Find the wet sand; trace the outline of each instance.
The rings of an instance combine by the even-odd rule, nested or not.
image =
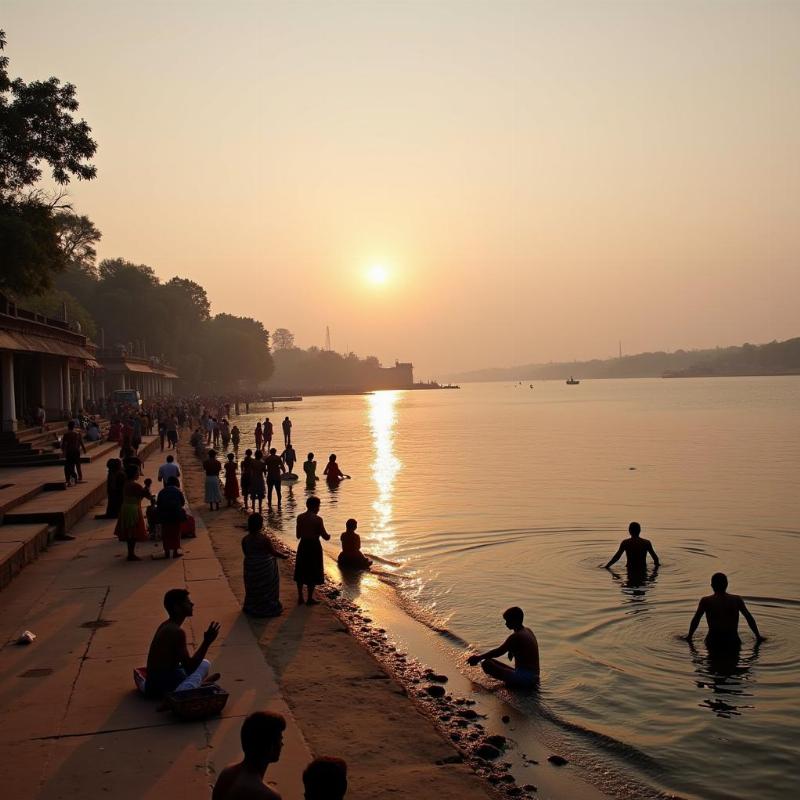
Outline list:
[[[598,798],[601,794],[569,773],[542,762],[532,783],[519,786],[504,767],[502,742],[494,740],[500,752],[495,758],[481,759],[475,753],[488,737],[480,717],[470,707],[471,701],[447,695],[441,698],[429,698],[425,689],[435,683],[402,654],[353,605],[339,597],[336,588],[328,585],[319,595],[323,603],[313,608],[297,606],[295,585],[292,581],[292,560],[280,562],[282,617],[266,620],[249,620],[266,660],[275,672],[280,690],[314,754],[342,756],[350,765],[350,798],[434,797],[441,800],[503,797]],[[211,513],[203,503],[203,472],[189,445],[179,446],[185,491],[195,513],[202,517],[231,588],[241,603],[243,598],[241,538],[244,534],[245,515],[238,507]],[[531,758],[531,764],[547,758],[544,750]]]

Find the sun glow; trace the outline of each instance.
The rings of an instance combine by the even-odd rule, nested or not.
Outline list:
[[[380,286],[386,284],[389,278],[389,271],[387,267],[381,264],[375,264],[368,269],[366,276],[369,283],[375,286]]]

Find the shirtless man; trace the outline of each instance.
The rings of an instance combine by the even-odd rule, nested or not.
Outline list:
[[[689,631],[685,639],[691,642],[702,617],[706,616],[708,627],[706,643],[711,647],[736,649],[742,644],[737,631],[740,611],[759,643],[767,639],[760,634],[754,618],[746,607],[742,597],[727,593],[728,579],[724,573],[715,573],[710,580],[714,593],[701,599],[690,625]]]
[[[523,626],[524,612],[518,607],[511,607],[502,614],[506,625],[513,632],[500,646],[482,654],[469,656],[468,662],[472,667],[480,663],[485,673],[502,681],[512,688],[532,688],[538,683],[540,670],[538,642],[533,632],[528,628]],[[516,662],[514,668],[495,660],[506,653]]]
[[[620,543],[618,550],[614,555],[603,567],[607,569],[617,562],[625,552],[627,559],[627,567],[630,572],[639,573],[646,571],[646,557],[649,552],[657,569],[661,563],[649,540],[640,538],[641,528],[639,522],[630,522],[628,529],[630,537]]]
[[[267,712],[255,712],[246,718],[241,729],[241,743],[244,757],[241,762],[226,767],[220,774],[214,786],[211,800],[281,800],[281,796],[263,783],[264,776],[269,764],[277,762],[280,756],[283,744],[283,735],[286,725],[284,718],[279,714]]]
[[[219,674],[209,675],[211,663],[205,657],[212,643],[216,640],[220,628],[219,623],[212,621],[203,636],[203,641],[193,655],[189,655],[185,633],[181,626],[187,617],[193,616],[193,604],[186,589],[171,589],[165,594],[163,604],[169,616],[158,628],[150,645],[147,661],[146,694],[158,697],[170,692],[199,688],[204,682],[214,682],[220,678]]]

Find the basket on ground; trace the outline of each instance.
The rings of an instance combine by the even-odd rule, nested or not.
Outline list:
[[[227,702],[229,693],[216,684],[208,684],[196,689],[168,693],[166,697],[167,703],[174,714],[184,720],[198,720],[221,713]]]

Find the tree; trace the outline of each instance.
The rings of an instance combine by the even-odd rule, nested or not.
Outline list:
[[[69,264],[78,266],[82,269],[90,272],[95,270],[96,246],[102,235],[91,220],[87,216],[76,214],[70,210],[63,209],[55,213],[61,250]]]
[[[272,345],[274,350],[280,350],[293,349],[295,337],[287,328],[276,328],[272,334]]]
[[[193,308],[199,320],[208,320],[210,316],[210,304],[205,289],[197,283],[189,279],[181,278],[176,276],[169,280],[165,285],[165,290],[176,298],[180,299],[188,306]]]
[[[0,291],[17,295],[42,294],[52,286],[53,275],[64,269],[66,263],[61,250],[57,227],[50,208],[34,201],[8,199],[0,197]]]
[[[66,306],[67,318],[73,327],[79,327],[80,331],[91,339],[96,337],[96,324],[90,312],[73,296],[69,292],[57,289],[51,289],[44,294],[35,296],[23,297],[18,298],[19,305],[28,310],[40,313],[55,319],[62,319],[63,311]]]
[[[75,120],[72,115],[79,109],[75,86],[69,83],[63,84],[56,78],[26,83],[20,78],[10,79],[7,71],[9,60],[7,56],[0,56],[0,194],[5,195],[18,193],[38,182],[42,175],[41,162],[49,164],[53,180],[60,185],[68,184],[72,176],[80,180],[92,180],[96,175],[96,167],[86,162],[95,154],[97,145],[90,135],[91,130],[84,120]],[[4,31],[0,31],[0,52],[5,49],[6,40]]]
[[[49,164],[52,179],[59,185],[65,185],[74,177],[80,180],[90,180],[96,176],[96,167],[87,162],[96,152],[96,144],[90,136],[91,130],[85,121],[73,119],[78,107],[73,84],[63,84],[56,78],[28,83],[19,78],[11,79],[8,74],[9,58],[0,56],[0,290],[18,294],[44,294],[52,285],[53,276],[64,270],[69,260],[62,249],[56,206],[61,198],[49,199],[34,188],[42,176],[42,162]],[[5,33],[0,30],[0,53],[5,49]]]

